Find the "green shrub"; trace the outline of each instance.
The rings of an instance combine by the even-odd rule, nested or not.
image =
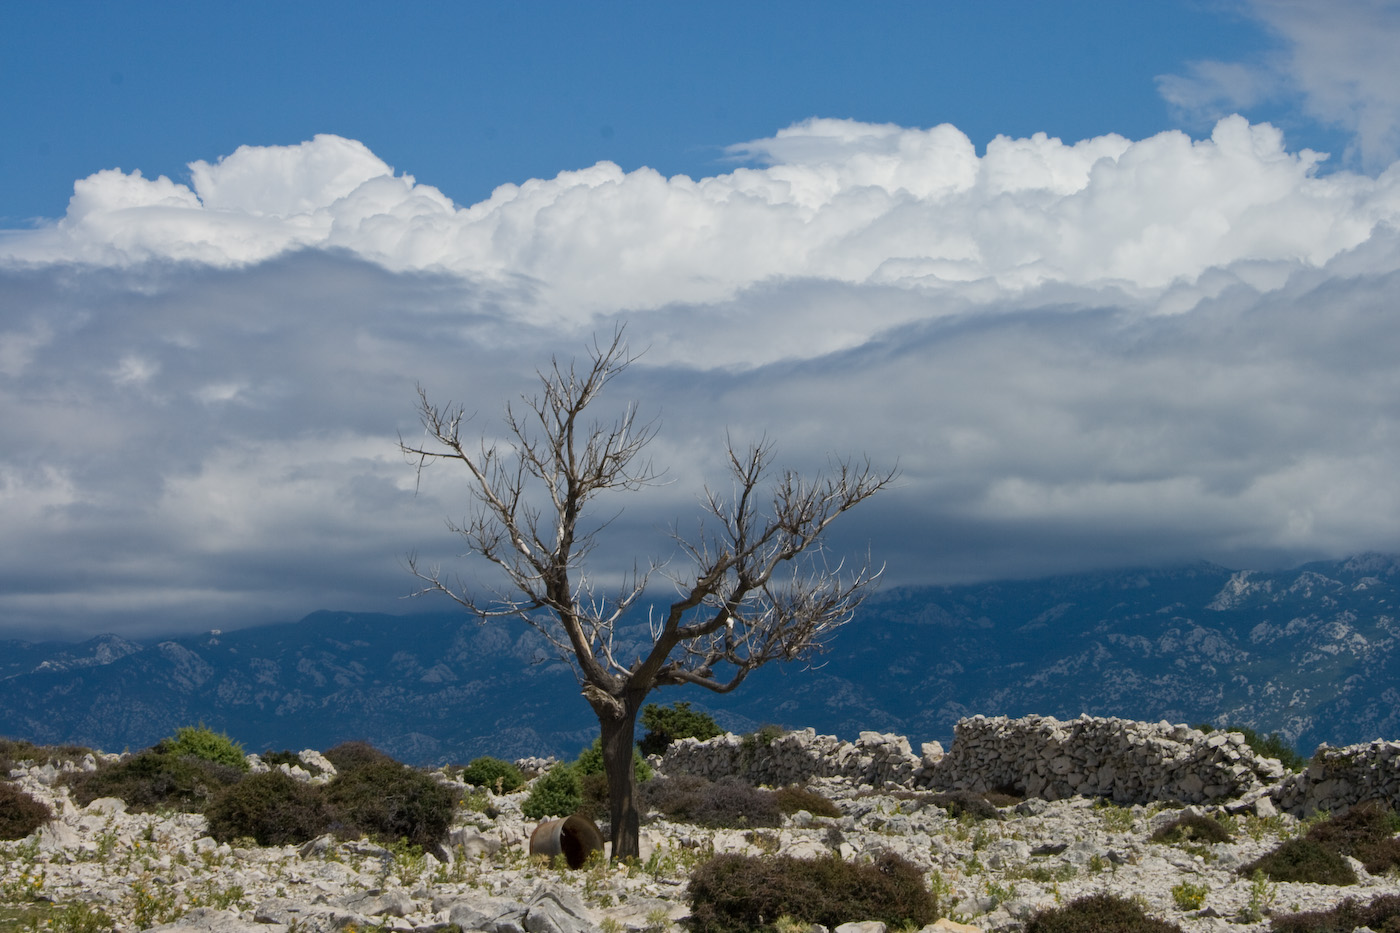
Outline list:
[[[20,789],[15,785],[7,782],[0,784],[0,840],[18,840],[26,837],[54,818],[53,812],[46,804]]]
[[[1262,757],[1278,759],[1287,770],[1294,772],[1302,771],[1308,764],[1308,760],[1301,755],[1276,731],[1264,737],[1248,727],[1234,728],[1230,730],[1243,733],[1249,747]]]
[[[1274,882],[1302,882],[1335,885],[1349,885],[1357,883],[1355,872],[1341,854],[1311,838],[1303,837],[1286,840],[1273,850],[1238,870],[1242,876],[1249,877],[1257,870],[1262,871],[1265,877]]]
[[[935,906],[921,869],[891,853],[881,853],[871,863],[857,864],[844,861],[834,856],[810,860],[781,856],[719,855],[700,865],[691,875],[688,893],[691,910],[690,926],[693,933],[744,933],[774,930],[774,924],[781,916],[806,924],[821,924],[831,929],[850,921],[879,920],[891,926],[918,929],[935,920]]]
[[[758,729],[741,737],[740,749],[742,757],[750,761],[754,760],[762,750],[766,749],[788,733],[782,727],[772,724],[764,724]]]
[[[1199,884],[1183,881],[1172,887],[1171,892],[1174,902],[1179,910],[1186,911],[1196,910],[1202,907],[1209,892],[1208,886],[1204,884]]]
[[[1288,771],[1297,772],[1303,770],[1308,764],[1307,759],[1301,756],[1277,731],[1265,736],[1248,727],[1232,726],[1217,728],[1207,723],[1201,723],[1194,728],[1207,733],[1215,731],[1242,733],[1247,744],[1259,757],[1276,758]]]
[[[330,831],[337,823],[335,813],[322,790],[297,780],[278,770],[247,776],[241,781],[222,790],[206,810],[210,836],[224,843],[242,837],[251,837],[264,846],[304,842]]]
[[[202,812],[222,788],[234,784],[245,775],[241,769],[188,755],[178,755],[162,750],[158,745],[116,763],[100,766],[96,771],[76,773],[65,777],[79,803],[85,805],[100,797],[116,797],[122,799],[133,812],[149,812],[161,809],[174,809],[189,812]]]
[[[325,788],[326,797],[348,827],[387,845],[406,839],[408,844],[427,848],[438,844],[449,828],[456,804],[455,792],[428,775],[390,760],[357,766],[338,774]]]
[[[189,756],[246,771],[248,766],[242,745],[232,740],[227,734],[215,732],[201,723],[198,727],[187,726],[177,729],[175,735],[162,741],[156,748],[177,756]]]
[[[1233,839],[1226,826],[1218,820],[1198,814],[1189,813],[1179,817],[1156,830],[1150,837],[1150,841],[1162,843],[1177,844],[1188,842],[1208,844],[1229,842]]]
[[[774,791],[780,813],[788,815],[804,810],[814,816],[836,818],[842,817],[842,812],[828,797],[804,787],[790,785]]]
[[[477,786],[485,787],[497,793],[510,793],[522,786],[525,781],[524,774],[513,764],[494,757],[484,756],[472,760],[463,770],[461,777],[463,782]]]
[[[656,779],[644,788],[642,796],[646,808],[658,810],[672,820],[712,828],[752,828],[781,826],[781,813],[776,792],[753,787],[736,778],[728,777],[713,782],[692,774]]]
[[[549,817],[567,816],[578,812],[582,805],[582,799],[579,778],[572,766],[561,763],[555,765],[535,782],[528,797],[522,805],[522,812],[527,818],[537,820]]]
[[[1182,933],[1181,926],[1147,915],[1142,906],[1131,900],[1105,893],[1100,893],[1079,898],[1063,906],[1040,911],[1032,917],[1025,929],[1025,933]]]
[[[719,735],[723,732],[708,714],[691,710],[689,702],[680,701],[664,708],[650,703],[641,710],[642,724],[649,730],[638,746],[647,755],[664,754],[667,747],[676,740],[684,738],[695,738],[702,741]]]
[[[401,764],[390,756],[367,743],[359,741],[351,741],[342,743],[323,753],[325,758],[331,762],[338,772],[349,772],[367,766],[385,763]]]
[[[1271,920],[1271,930],[1275,933],[1351,933],[1354,929],[1365,927],[1380,933],[1400,933],[1400,895],[1391,894],[1379,896],[1364,905],[1349,897],[1328,910],[1314,911],[1277,916]]]

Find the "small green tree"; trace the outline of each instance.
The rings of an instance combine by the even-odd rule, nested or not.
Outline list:
[[[599,737],[589,746],[581,750],[573,766],[579,776],[606,774],[601,738]],[[632,758],[634,779],[638,785],[649,781],[653,775],[653,770],[638,750],[634,747]]]
[[[689,701],[679,701],[666,708],[650,703],[641,710],[641,719],[648,732],[639,744],[641,751],[648,755],[663,755],[667,747],[675,741],[684,738],[695,738],[702,741],[722,734],[722,730],[707,713],[692,710]]]
[[[522,814],[532,820],[571,815],[579,811],[583,804],[583,799],[578,775],[571,765],[560,763],[553,767],[536,781],[522,807]]]

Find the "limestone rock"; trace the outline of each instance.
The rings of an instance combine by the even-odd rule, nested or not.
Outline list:
[[[149,928],[148,933],[284,933],[288,929],[284,924],[264,922],[250,922],[243,919],[237,912],[207,908],[195,908],[174,922]]]

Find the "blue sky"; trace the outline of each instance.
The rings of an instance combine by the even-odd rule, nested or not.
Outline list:
[[[286,145],[328,132],[359,140],[391,165],[437,187],[461,205],[483,200],[494,187],[610,159],[629,170],[645,165],[667,174],[711,175],[726,169],[725,147],[817,115],[913,126],[954,123],[980,147],[996,135],[1028,136],[1038,131],[1073,140],[1115,132],[1137,139],[1182,124],[1158,92],[1156,79],[1199,59],[1257,59],[1280,44],[1259,21],[1227,3],[1169,1],[1158,3],[1069,2],[909,3],[545,3],[489,4],[247,3],[223,6],[170,3],[9,4],[3,14],[0,63],[6,93],[0,210],[10,224],[62,214],[75,179],[112,166],[183,180],[186,162],[216,159],[242,145]],[[1342,139],[1330,129],[1270,106],[1258,108],[1258,118],[1282,120],[1292,147],[1331,148]]]
[[[667,530],[693,528],[698,489],[723,481],[722,438],[772,440],[781,463],[810,473],[843,454],[901,467],[900,484],[837,527],[833,550],[874,554],[893,584],[956,582],[1206,559],[1245,569],[1400,547],[1400,383],[1394,295],[1400,280],[1400,4],[1375,0],[1156,3],[760,4],[9,4],[0,18],[0,520],[0,636],[143,634],[290,619],[321,608],[409,611],[406,553],[474,575],[442,523],[470,508],[460,478],[434,470],[418,486],[396,440],[415,431],[415,385],[477,411],[476,430],[495,438],[502,404],[530,390],[535,367],[621,325],[644,356],[617,385],[617,403],[638,397],[663,425],[653,453],[674,481],[631,500],[592,567],[603,587],[641,558],[675,560]]]

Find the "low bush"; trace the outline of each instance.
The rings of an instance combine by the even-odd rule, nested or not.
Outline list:
[[[1186,911],[1198,910],[1202,907],[1209,892],[1208,886],[1204,884],[1198,884],[1186,881],[1182,881],[1171,888],[1171,893],[1174,902],[1179,910]]]
[[[1008,783],[987,791],[983,795],[984,799],[995,808],[1011,807],[1019,804],[1025,800],[1024,795],[1017,792],[1015,785]]]
[[[642,812],[657,811],[668,819],[679,822],[689,822],[699,805],[705,789],[712,784],[709,780],[695,775],[678,774],[658,778],[647,784],[640,792]]]
[[[1319,822],[1310,828],[1304,837],[1287,840],[1269,853],[1241,869],[1246,876],[1258,867],[1272,881],[1300,881],[1338,885],[1356,884],[1358,880],[1346,856],[1362,861],[1368,872],[1378,874],[1400,864],[1400,839],[1394,838],[1400,822],[1395,813],[1379,802],[1369,801],[1351,808],[1346,814]]]
[[[568,816],[578,812],[583,803],[578,775],[572,766],[561,763],[554,766],[542,776],[536,780],[529,795],[522,805],[522,814],[528,818],[536,820],[552,817]]]
[[[242,837],[251,837],[261,845],[281,845],[308,841],[339,827],[336,815],[321,789],[299,781],[278,770],[247,776],[241,781],[221,791],[205,811],[210,835],[223,843]]]
[[[1043,910],[1034,915],[1025,928],[1025,933],[1182,933],[1181,926],[1148,915],[1141,905],[1131,900],[1107,893],[1100,893],[1079,898],[1063,906]]]
[[[358,741],[348,741],[340,744],[324,752],[324,756],[340,773],[353,771],[363,767],[385,763],[401,764],[391,756],[364,742]]]
[[[1000,819],[1001,815],[997,808],[982,795],[971,791],[952,791],[954,792],[932,794],[927,797],[928,802],[947,810],[950,816],[957,818],[965,815],[975,819]]]
[[[781,813],[788,815],[804,810],[814,816],[836,818],[843,816],[841,810],[827,797],[808,788],[795,785],[789,785],[775,791],[777,805]]]
[[[46,804],[8,782],[0,784],[0,840],[6,841],[23,839],[54,818],[52,810]]]
[[[263,762],[271,768],[278,768],[284,764],[292,768],[298,768],[313,776],[325,773],[325,769],[318,765],[303,760],[300,753],[286,749],[275,751],[269,749],[259,756]]]
[[[1243,877],[1251,877],[1257,869],[1272,882],[1302,882],[1335,885],[1349,885],[1357,883],[1357,878],[1351,866],[1341,854],[1310,837],[1288,839],[1273,850],[1238,870]]]
[[[650,703],[641,710],[642,725],[649,730],[639,744],[640,750],[647,755],[663,755],[669,745],[682,738],[695,738],[702,741],[720,735],[723,731],[708,714],[691,710],[689,702],[680,701],[664,708]]]
[[[514,764],[487,755],[472,760],[462,771],[461,780],[468,784],[487,788],[499,794],[512,792],[524,784],[525,779],[521,771]]]
[[[1357,858],[1371,874],[1381,874],[1393,866],[1400,865],[1400,839],[1394,838],[1400,824],[1394,811],[1377,801],[1367,801],[1352,807],[1347,813],[1315,824],[1305,836],[1310,839],[1342,855]]]
[[[449,828],[456,804],[456,796],[452,790],[426,774],[390,760],[361,765],[339,773],[325,788],[326,798],[349,829],[356,830],[384,844],[391,844],[405,838],[408,844],[427,848],[438,844]]]
[[[659,811],[669,819],[711,828],[744,828],[777,827],[781,825],[782,814],[776,792],[753,787],[736,778],[728,777],[713,782],[697,776],[678,775],[654,780],[643,789],[642,798],[645,808]]]
[[[37,765],[52,763],[77,762],[93,751],[89,747],[74,745],[40,746],[26,740],[0,738],[0,779],[22,763]]]
[[[263,752],[259,757],[264,764],[271,768],[277,768],[284,763],[290,767],[298,767],[308,770],[301,760],[298,754],[287,749],[276,751],[270,749]]]
[[[1272,920],[1270,929],[1274,933],[1349,933],[1358,928],[1368,928],[1379,933],[1400,933],[1400,895],[1381,895],[1364,905],[1349,897],[1330,909],[1275,916]]]
[[[198,726],[180,727],[173,736],[163,740],[155,747],[160,751],[177,756],[192,756],[199,759],[246,771],[248,766],[242,745],[234,741],[226,733],[217,733],[202,724]]]
[[[1150,837],[1151,842],[1178,844],[1186,842],[1207,844],[1231,842],[1232,837],[1227,827],[1220,821],[1200,814],[1189,813],[1181,816],[1159,828]]]
[[[164,808],[193,812],[202,812],[220,791],[244,777],[244,772],[235,767],[187,755],[178,755],[162,750],[157,746],[91,772],[80,772],[65,776],[75,798],[83,806],[100,797],[116,797],[122,799],[133,812],[150,812]]]
[[[834,856],[810,860],[783,856],[719,855],[700,865],[691,875],[688,892],[691,911],[690,928],[693,933],[745,933],[774,930],[776,921],[783,916],[805,924],[821,924],[831,930],[846,922],[874,920],[896,927],[919,929],[935,920],[935,903],[919,868],[896,855],[883,852],[870,863],[854,864]]]
[[[610,793],[606,775],[601,773],[582,774],[578,776],[581,801],[578,812],[596,821],[608,819],[610,815]]]

